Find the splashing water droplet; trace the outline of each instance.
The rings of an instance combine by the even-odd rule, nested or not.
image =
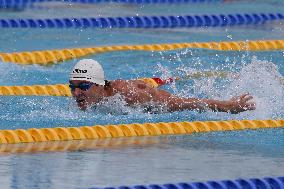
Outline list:
[[[241,70],[237,79],[233,80],[227,90],[227,97],[232,96],[239,95],[248,91],[254,98],[253,100],[256,104],[257,109],[253,112],[246,112],[246,114],[250,114],[250,119],[261,119],[276,118],[284,114],[283,110],[284,106],[283,99],[284,101],[284,92],[282,82],[282,76],[279,72],[277,66],[271,62],[259,60],[255,57],[253,57],[251,63],[246,66]]]

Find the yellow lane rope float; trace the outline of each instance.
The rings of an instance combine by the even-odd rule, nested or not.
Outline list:
[[[68,84],[57,84],[53,85],[42,85],[12,86],[0,86],[0,95],[5,96],[65,96],[69,97],[72,96]],[[139,80],[142,80],[147,83],[154,87],[157,87],[161,85],[166,84],[167,80],[162,80],[158,78],[142,78]],[[160,83],[157,83],[158,79],[159,79]],[[173,80],[169,80],[168,82],[172,81]]]
[[[35,142],[64,141],[74,140],[95,139],[115,138],[122,137],[152,136],[173,135],[184,135],[194,133],[203,132],[224,131],[228,131],[250,129],[277,128],[284,126],[284,120],[232,120],[230,121],[211,121],[199,122],[201,121],[190,122],[148,123],[141,124],[137,123],[131,124],[109,125],[104,126],[100,125],[93,126],[71,127],[43,128],[31,128],[27,130],[22,129],[10,130],[0,130],[0,144],[30,143]]]
[[[94,54],[115,51],[127,51],[131,50],[148,51],[164,51],[177,49],[190,48],[200,48],[216,50],[227,51],[249,51],[272,50],[284,50],[284,40],[259,40],[257,41],[241,41],[219,42],[212,42],[190,43],[184,43],[162,44],[155,44],[133,45],[123,45],[107,46],[95,47],[79,48],[56,50],[35,51],[29,52],[5,53],[0,53],[0,60],[3,62],[8,62],[22,64],[39,64],[43,65],[55,63],[76,58],[78,58]]]
[[[120,147],[133,146],[152,146],[161,142],[165,142],[166,139],[155,137],[130,137],[126,138],[112,138],[92,140],[82,140],[60,141],[56,141],[27,143],[9,144],[0,144],[0,154],[19,153],[51,152],[62,151],[74,151],[83,150],[102,149],[100,148],[107,149],[111,149]]]
[[[12,96],[10,95],[19,96],[68,96],[70,97],[71,96],[71,92],[69,86],[66,84],[57,84],[55,85],[40,85],[20,86],[0,86],[0,95],[5,96]]]
[[[15,86],[0,86],[0,95],[3,96],[61,96],[72,97],[71,92],[69,87],[68,84],[56,84],[54,85],[37,85]],[[198,72],[190,74],[182,78],[178,77],[169,78],[164,80],[159,78],[140,78],[140,80],[142,80],[147,83],[153,87],[159,87],[159,86],[171,83],[174,81],[176,81],[184,79],[196,79],[204,77],[219,77],[221,78],[226,77],[229,75],[233,75],[233,73],[229,72],[228,73],[224,72],[213,72],[209,71],[207,72]],[[284,83],[284,78],[282,81],[283,85]]]

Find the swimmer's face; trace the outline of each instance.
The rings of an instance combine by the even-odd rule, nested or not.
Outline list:
[[[103,98],[103,94],[104,86],[100,85],[87,81],[72,80],[71,82],[70,80],[70,88],[72,95],[76,102],[78,106],[81,110],[85,110],[90,106],[97,103]]]

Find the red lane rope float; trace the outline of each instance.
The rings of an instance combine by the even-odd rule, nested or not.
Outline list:
[[[7,144],[26,143],[37,142],[60,141],[95,139],[115,138],[124,137],[152,136],[171,135],[181,135],[202,132],[224,131],[228,131],[250,129],[279,128],[284,126],[284,120],[233,120],[229,121],[207,121],[203,122],[199,121],[191,122],[146,123],[142,124],[137,123],[131,124],[109,125],[103,126],[99,125],[93,126],[71,127],[43,128],[33,128],[26,130],[21,129],[11,130],[0,130],[0,144]]]
[[[79,48],[56,50],[35,51],[29,52],[5,53],[0,53],[0,61],[21,64],[37,64],[44,65],[56,63],[76,58],[80,58],[86,56],[94,54],[115,51],[129,51],[133,50],[144,51],[163,51],[179,49],[188,48],[202,48],[214,50],[227,51],[250,51],[273,50],[284,50],[284,40],[260,40],[258,41],[243,41],[221,42],[213,42],[191,43],[184,43],[162,44],[155,44],[133,45],[127,45],[105,46],[99,47]]]

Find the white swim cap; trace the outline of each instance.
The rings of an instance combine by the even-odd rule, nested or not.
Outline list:
[[[105,85],[105,81],[104,72],[102,67],[97,61],[90,59],[81,59],[74,67],[70,75],[70,81],[75,80],[81,80],[88,81],[101,85]]]

